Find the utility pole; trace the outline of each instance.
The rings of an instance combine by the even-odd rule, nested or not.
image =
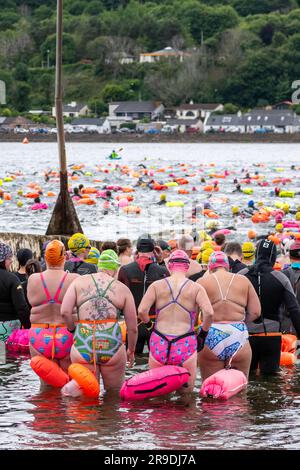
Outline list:
[[[71,198],[68,189],[68,177],[66,156],[62,98],[62,40],[63,18],[63,0],[57,0],[57,29],[56,52],[56,73],[55,96],[56,121],[57,125],[57,131],[58,147],[60,167],[60,192],[47,230],[46,235],[71,235],[77,232],[83,232]]]

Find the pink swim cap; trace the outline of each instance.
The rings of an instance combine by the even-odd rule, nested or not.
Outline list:
[[[229,270],[229,261],[227,256],[224,252],[220,251],[212,253],[209,259],[208,266],[209,271],[222,267],[228,270]]]
[[[170,256],[169,260],[168,261],[168,266],[170,271],[188,271],[190,263],[190,260],[187,254],[182,250],[175,250]]]

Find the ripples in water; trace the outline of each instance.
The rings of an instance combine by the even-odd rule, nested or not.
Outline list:
[[[298,449],[300,440],[300,420],[299,416],[300,394],[299,367],[285,368],[274,378],[252,377],[247,391],[224,402],[199,399],[200,380],[198,379],[195,393],[189,397],[162,397],[148,401],[131,403],[121,402],[117,396],[106,394],[99,399],[73,399],[62,397],[59,390],[40,391],[39,380],[30,368],[28,359],[8,357],[8,363],[0,368],[0,449],[125,449],[130,450],[179,449]],[[139,359],[138,363],[130,374],[140,372],[146,368],[146,359]]]

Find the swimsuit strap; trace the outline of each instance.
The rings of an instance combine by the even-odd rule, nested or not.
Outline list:
[[[189,313],[191,319],[191,323],[193,323],[191,315],[192,312],[191,312],[184,306],[179,302],[178,301],[179,296],[181,295],[182,291],[185,286],[190,280],[188,279],[185,280],[180,289],[178,294],[175,299],[174,296],[172,288],[167,278],[163,279],[166,281],[170,291],[172,298],[173,299],[156,311],[157,313],[156,321],[157,321],[158,315],[161,311],[162,310],[169,306],[173,304],[176,304],[188,313]]]
[[[44,290],[47,300],[48,301],[44,301],[43,304],[48,303],[50,303],[52,300],[52,298],[48,289],[43,273],[41,271],[40,276],[41,280]]]
[[[68,272],[66,272],[63,277],[61,281],[53,299],[57,304],[61,304],[60,300],[59,302],[59,297],[64,285],[64,283],[68,275]]]
[[[48,304],[61,304],[62,302],[58,300],[64,284],[66,278],[69,272],[65,272],[67,273],[64,273],[63,277],[59,284],[58,288],[54,296],[55,297],[52,297],[47,286],[43,273],[40,273],[40,276],[44,290],[47,300],[43,302],[42,301],[42,305]]]
[[[92,273],[91,276],[95,285],[97,292],[99,297],[101,297],[105,298],[112,303],[108,297],[107,298],[106,294],[110,287],[113,283],[115,280],[116,279],[112,279],[112,281],[111,281],[103,292],[100,291],[98,284],[95,279]]]
[[[223,292],[222,290],[218,279],[215,273],[213,273],[213,275],[217,283],[219,289],[221,300],[222,301],[226,301],[227,299],[228,294],[232,283],[235,276],[235,274],[233,274],[227,289],[225,296],[224,297]]]

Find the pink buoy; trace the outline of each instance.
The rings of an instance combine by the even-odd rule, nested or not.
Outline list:
[[[168,394],[180,388],[189,381],[190,375],[186,368],[177,366],[167,365],[158,368],[152,369],[136,375],[125,381],[120,391],[120,396],[122,400],[132,400],[136,401]]]
[[[7,349],[10,351],[24,353],[29,353],[29,330],[23,329],[17,329],[13,331],[9,337],[6,342]]]
[[[118,206],[120,207],[124,207],[128,206],[128,199],[126,198],[122,198],[124,199],[120,199],[118,202]]]
[[[204,397],[220,399],[228,399],[238,393],[242,390],[247,387],[247,379],[244,373],[235,369],[223,369],[207,378],[203,383],[200,392],[200,396]]]

